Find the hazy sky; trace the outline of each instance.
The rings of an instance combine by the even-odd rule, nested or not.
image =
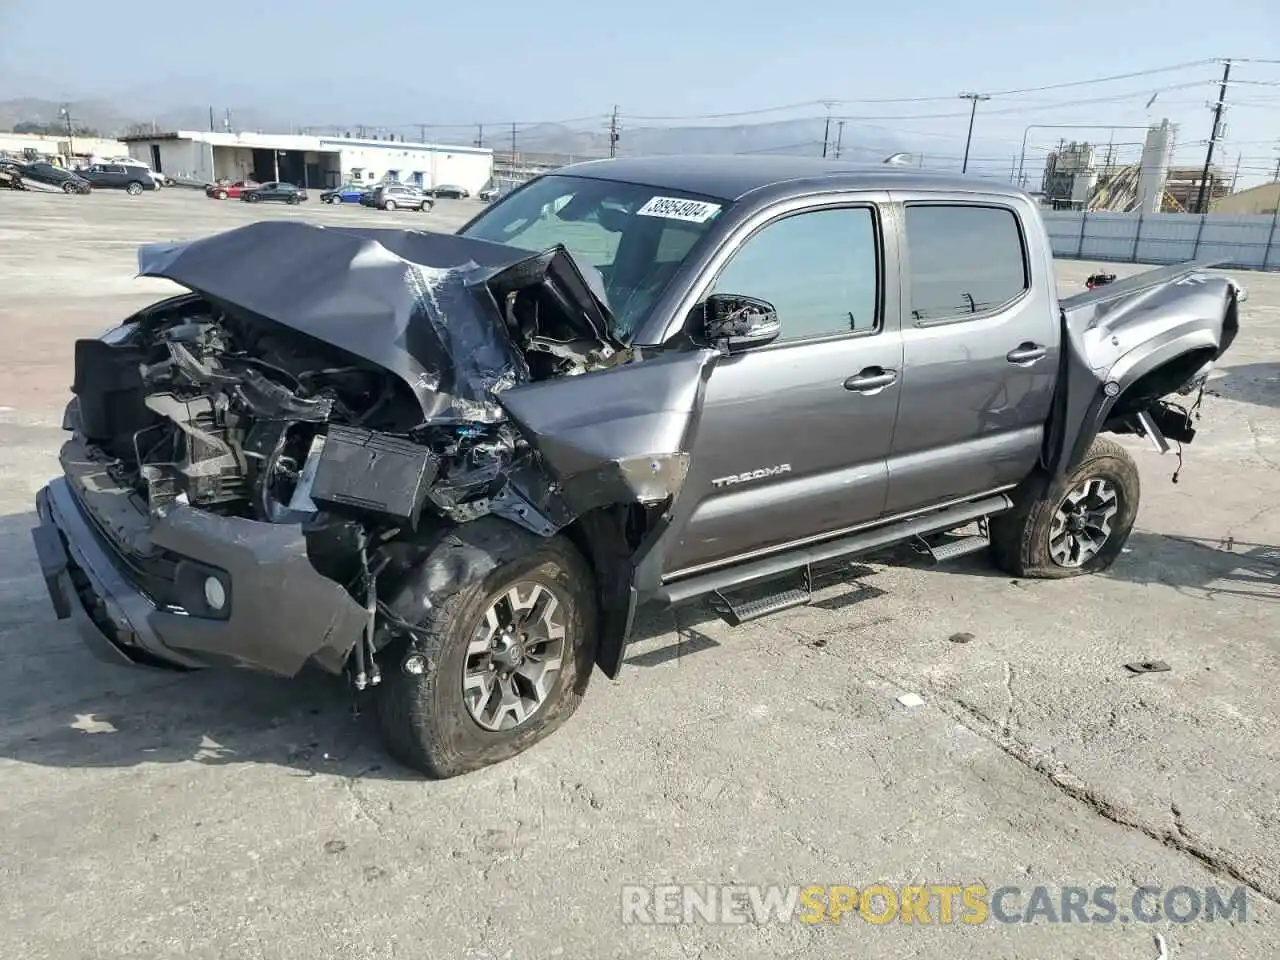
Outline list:
[[[596,129],[616,102],[629,126],[656,123],[642,118],[725,113],[811,101],[915,97],[946,98],[916,103],[836,105],[833,112],[909,134],[924,152],[958,154],[963,148],[968,104],[953,98],[962,90],[997,91],[1036,87],[1219,57],[1272,58],[1272,63],[1241,63],[1232,70],[1242,83],[1233,87],[1224,162],[1258,178],[1275,164],[1280,136],[1280,0],[1181,0],[1045,4],[991,0],[874,4],[832,0],[791,0],[777,5],[666,0],[610,4],[601,0],[486,0],[482,3],[424,4],[407,0],[367,0],[356,4],[287,0],[257,6],[163,3],[150,15],[117,16],[99,2],[60,0],[54,29],[46,0],[0,0],[0,97],[106,98],[139,115],[176,106],[244,107],[258,103],[301,124],[462,124],[576,120]],[[974,155],[981,162],[1010,164],[1030,123],[1145,124],[1166,115],[1180,125],[1179,161],[1202,156],[1218,64],[1206,65],[1124,81],[997,97],[979,106]],[[1061,136],[1106,140],[1098,131],[1036,130],[1028,137],[1039,156]],[[811,106],[741,118],[742,122],[821,114],[824,107]],[[1141,132],[1116,131],[1117,141],[1137,141]]]

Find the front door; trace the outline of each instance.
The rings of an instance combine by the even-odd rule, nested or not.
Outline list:
[[[687,517],[680,539],[669,548],[662,567],[669,577],[779,549],[789,544],[823,537],[880,517],[887,490],[887,464],[897,411],[902,358],[895,258],[885,256],[878,206],[863,200],[791,210],[728,242],[737,248],[705,292],[752,296],[768,301],[777,309],[782,333],[776,342],[719,360],[708,383],[690,471],[681,498],[681,513]],[[884,263],[893,265],[890,281],[885,278]]]

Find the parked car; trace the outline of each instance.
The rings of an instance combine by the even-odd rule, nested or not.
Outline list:
[[[428,191],[430,195],[437,198],[460,199],[465,199],[471,196],[470,192],[466,189],[462,187],[454,185],[439,185],[432,188]]]
[[[902,169],[865,171],[809,157],[639,158],[566,166],[482,210],[455,235],[354,227],[337,231],[292,219],[263,221],[191,242],[142,248],[138,273],[170,280],[190,291],[143,309],[100,338],[78,341],[60,475],[38,493],[35,548],[56,616],[75,621],[88,644],[106,660],[190,668],[230,664],[291,677],[311,662],[372,692],[381,735],[396,758],[437,778],[513,757],[558,728],[576,711],[594,667],[618,677],[638,605],[707,599],[732,624],[810,602],[815,568],[890,545],[916,543],[936,564],[982,549],[1012,577],[1058,579],[1107,570],[1119,557],[1139,512],[1139,476],[1131,454],[1103,434],[1143,435],[1161,449],[1193,441],[1193,420],[1165,398],[1198,389],[1238,333],[1242,287],[1198,263],[1161,268],[1059,300],[1047,230],[1030,198],[1006,184]],[[1042,602],[1078,604],[1082,595],[1048,592]]]
[[[222,200],[239,198],[244,190],[256,189],[261,184],[251,179],[230,182],[224,181],[206,185],[205,192],[207,197]]]
[[[367,189],[365,185],[356,183],[346,183],[339,187],[324,191],[320,196],[321,202],[330,204],[359,203],[362,195]]]
[[[430,212],[434,204],[433,199],[419,186],[407,184],[393,183],[379,185],[374,192],[371,205],[377,209],[390,210],[401,208]]]
[[[100,189],[122,189],[132,196],[136,196],[146,191],[154,191],[158,188],[146,167],[138,166],[129,166],[121,164],[97,164],[79,172],[82,177],[90,183],[92,187]]]
[[[282,182],[267,182],[252,188],[243,189],[240,194],[240,200],[248,202],[282,202],[294,205],[298,204],[308,199],[307,192],[293,184]]]
[[[377,185],[366,185],[365,189],[360,192],[359,199],[359,203],[363,206],[373,207],[374,203],[374,197],[377,189]]]
[[[477,195],[478,199],[485,202],[493,202],[502,197],[511,188],[504,186],[491,185],[481,190]]]
[[[37,161],[23,165],[23,180],[28,184],[39,184],[49,187],[61,189],[64,193],[83,195],[91,192],[91,185],[85,178],[70,170],[45,161]]]
[[[155,183],[157,188],[167,185],[167,177],[158,171],[153,170],[148,164],[136,158],[129,156],[116,156],[100,158],[98,162],[104,164],[121,164],[126,166],[139,167],[146,171]]]

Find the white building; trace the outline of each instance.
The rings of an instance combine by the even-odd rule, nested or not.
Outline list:
[[[129,154],[169,177],[206,183],[221,179],[283,180],[311,189],[325,189],[348,181],[377,183],[385,178],[427,186],[456,185],[476,193],[492,180],[493,152],[489,148],[356,138],[192,131],[125,137]]]
[[[64,135],[54,136],[5,132],[0,132],[0,155],[60,161],[64,165],[73,166],[75,161],[91,159],[98,156],[123,155],[126,151],[125,144],[118,140],[86,136],[74,136],[69,139]]]

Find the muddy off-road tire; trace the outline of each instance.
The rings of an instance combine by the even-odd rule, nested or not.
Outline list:
[[[1082,461],[1065,479],[1050,484],[1042,474],[1029,479],[1013,496],[1015,504],[1011,510],[990,518],[991,557],[996,566],[1013,577],[1055,579],[1100,572],[1110,567],[1123,549],[1136,519],[1140,498],[1140,485],[1138,468],[1128,453],[1111,439],[1097,438]]]
[[[597,609],[595,584],[589,567],[572,543],[556,536],[537,545],[531,552],[495,568],[489,575],[444,599],[420,625],[422,632],[409,656],[419,673],[406,671],[404,648],[385,660],[383,680],[376,689],[377,722],[387,749],[399,761],[434,778],[449,778],[487,766],[519,754],[555,731],[575,712],[585,692],[593,665]],[[537,693],[527,676],[559,654],[560,667],[545,683],[540,702],[523,701],[524,718],[518,722],[514,713],[495,708],[501,700],[486,696],[476,683],[506,675],[509,690]],[[512,592],[519,603],[529,605],[527,625],[503,632],[493,624],[508,622]],[[546,622],[535,622],[539,595],[554,596],[556,607]],[[527,633],[531,644],[514,652],[501,638],[517,638]],[[533,643],[534,638],[556,634],[561,626],[565,634],[559,645]],[[512,673],[512,660],[521,661],[521,667]],[[463,694],[469,676],[472,694]]]

